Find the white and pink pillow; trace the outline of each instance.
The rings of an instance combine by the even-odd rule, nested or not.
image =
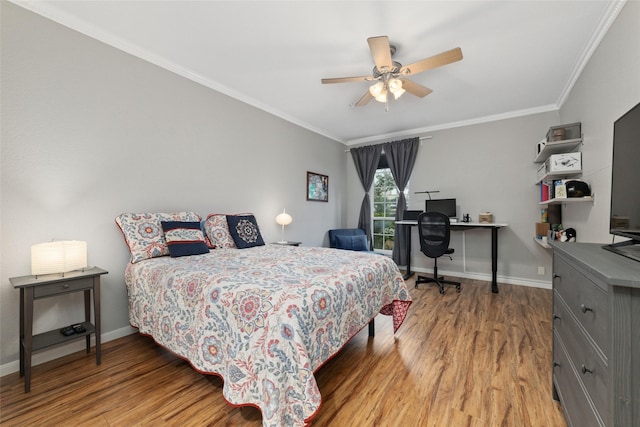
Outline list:
[[[135,263],[150,258],[169,255],[169,250],[161,224],[162,221],[201,221],[200,215],[194,212],[179,212],[177,213],[125,213],[118,216],[115,221],[123,234],[126,243],[129,248],[131,255],[131,263]]]

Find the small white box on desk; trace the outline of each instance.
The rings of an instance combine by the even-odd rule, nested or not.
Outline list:
[[[580,172],[582,169],[581,156],[581,152],[575,152],[571,153],[552,154],[545,162],[545,167],[546,173],[573,172]]]

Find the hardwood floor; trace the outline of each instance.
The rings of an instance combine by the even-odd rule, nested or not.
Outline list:
[[[423,284],[416,290],[411,278],[408,283],[414,302],[404,324],[394,337],[390,317],[379,315],[376,319],[376,336],[369,339],[366,327],[316,373],[323,403],[313,422],[314,426],[566,426],[561,406],[551,398],[551,290],[501,284],[499,294],[491,294],[488,282],[464,280],[461,294],[450,288],[441,296],[435,287]],[[192,426],[261,426],[261,413],[254,407],[233,408],[222,398],[222,379],[196,373],[190,365],[157,345],[149,338],[135,334],[103,344],[102,364],[96,367],[94,355],[81,352],[34,367],[30,394],[25,394],[22,380],[16,373],[1,378],[0,423],[4,426],[77,425],[110,426],[151,425]]]

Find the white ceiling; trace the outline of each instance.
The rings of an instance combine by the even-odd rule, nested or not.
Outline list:
[[[558,109],[590,56],[624,3],[617,1],[243,1],[32,1],[14,0],[17,4],[118,48],[304,127],[349,145],[383,139],[419,135],[438,129]],[[383,104],[373,101],[363,107],[351,107],[365,92],[370,84],[366,82],[321,85],[320,78],[369,75],[374,65],[366,38],[385,34],[398,49],[393,59],[406,65],[455,47],[462,48],[464,60],[412,76],[412,80],[433,89],[433,93],[422,99],[406,94],[396,101],[391,101],[387,113]]]

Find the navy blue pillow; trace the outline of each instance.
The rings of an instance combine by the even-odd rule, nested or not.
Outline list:
[[[199,222],[163,221],[161,221],[161,225],[164,232],[164,236],[168,246],[170,257],[177,257],[209,253],[201,227]]]
[[[236,245],[239,249],[261,246],[265,244],[262,237],[254,215],[228,215],[227,220],[229,231]]]
[[[336,240],[336,248],[341,249],[359,251],[367,251],[369,250],[368,246],[367,235],[339,235],[339,234],[335,236]]]

